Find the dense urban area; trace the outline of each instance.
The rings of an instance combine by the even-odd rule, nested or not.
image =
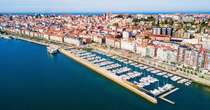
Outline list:
[[[74,60],[126,88],[153,103],[158,103],[159,98],[171,104],[175,104],[175,102],[165,98],[179,89],[183,89],[183,86],[190,86],[193,81],[206,86],[210,86],[210,14],[118,14],[106,13],[104,14],[81,15],[61,14],[18,14],[20,15],[10,14],[0,15],[0,38],[7,38],[5,39],[15,38],[47,46],[47,49],[50,54],[54,54],[58,51]]]
[[[43,14],[27,15],[0,15],[0,27],[1,33],[6,33],[46,40],[56,42],[70,44],[78,46],[91,45],[120,53],[120,52],[125,56],[133,55],[133,57],[138,58],[143,62],[148,64],[175,71],[183,74],[188,75],[206,80],[209,80],[210,76],[210,15],[206,14],[159,14],[155,15],[143,14],[135,14],[131,15],[127,14],[119,14],[105,13],[107,14],[95,15],[47,15]]]

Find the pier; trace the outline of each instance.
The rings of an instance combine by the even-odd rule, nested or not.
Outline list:
[[[174,105],[176,103],[170,100],[165,98],[165,97],[178,90],[180,88],[176,88],[160,96],[159,98],[169,103]]]

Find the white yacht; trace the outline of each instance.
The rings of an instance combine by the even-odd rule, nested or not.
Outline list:
[[[54,54],[58,52],[58,46],[54,45],[51,45],[47,47],[47,51],[51,54]]]

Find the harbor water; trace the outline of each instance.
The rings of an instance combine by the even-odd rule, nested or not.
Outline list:
[[[210,100],[210,89],[197,84],[193,84],[189,86],[184,86],[180,84],[175,85],[180,89],[167,97],[167,98],[176,102],[175,106],[159,99],[157,104],[153,104],[138,96],[126,89],[99,75],[71,59],[61,54],[52,55],[48,54],[46,47],[39,45],[19,40],[14,40],[0,39],[0,87],[0,110],[100,110],[152,110],[156,109],[165,110],[195,110],[199,109],[204,110],[209,110]],[[138,70],[147,74],[145,70]]]

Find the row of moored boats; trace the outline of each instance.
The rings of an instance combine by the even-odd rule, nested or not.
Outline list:
[[[178,76],[176,76],[166,72],[162,72],[161,70],[157,70],[157,69],[146,66],[133,61],[116,56],[111,56],[108,58],[102,56],[105,54],[101,55],[99,54],[101,53],[93,52],[88,52],[84,50],[82,50],[71,48],[73,49],[69,49],[70,52],[76,55],[81,58],[86,60],[93,64],[97,65],[97,66],[109,71],[111,71],[109,72],[122,80],[128,81],[132,83],[141,89],[145,89],[145,87],[149,86],[156,83],[159,83],[160,80],[153,75],[149,74],[146,75],[141,72],[133,70],[133,69],[128,66],[127,65],[128,64],[138,68],[147,70],[148,71],[153,74],[155,74],[158,76],[162,76],[166,78],[169,78],[174,81],[177,81],[177,83],[185,83],[186,85],[190,85],[191,83],[191,81],[187,79],[182,78]],[[167,83],[163,84],[165,85],[158,86],[158,87],[147,90],[148,91],[155,96],[159,95],[174,88],[175,86],[171,84]],[[117,60],[123,63],[125,62],[126,65],[122,64],[118,62],[114,61],[115,60]],[[113,60],[110,60],[111,57]]]

